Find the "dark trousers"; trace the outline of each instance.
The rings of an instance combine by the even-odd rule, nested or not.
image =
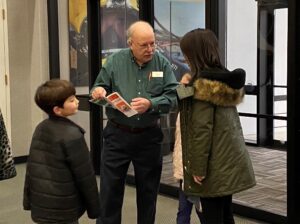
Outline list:
[[[233,217],[232,206],[232,195],[227,195],[229,196],[210,198],[200,198],[202,207],[204,222],[208,224],[234,224],[235,222]]]
[[[157,197],[161,174],[162,166],[161,143],[163,137],[160,127],[154,127],[139,133],[131,133],[120,129],[114,126],[109,122],[104,130],[104,143],[101,161],[100,180],[100,207],[101,211],[99,219],[97,221],[98,224],[121,224],[121,213],[123,201],[125,185],[125,178],[131,161],[134,168],[136,188],[137,206],[137,224],[153,224],[155,220],[156,206]]]
[[[177,224],[190,224],[191,215],[194,204],[188,200],[187,197],[182,190],[182,181],[180,181],[180,185],[178,194],[179,198],[179,204],[176,221]],[[196,213],[199,219],[199,223],[204,224],[204,223],[201,212],[195,208]]]

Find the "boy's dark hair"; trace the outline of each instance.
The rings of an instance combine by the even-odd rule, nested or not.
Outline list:
[[[191,68],[192,74],[193,77],[201,74],[204,69],[215,68],[217,67],[222,68],[224,67],[221,62],[219,54],[219,50],[217,37],[215,35],[211,30],[207,29],[202,29],[198,28],[190,31],[183,36],[180,42],[180,47],[183,53],[187,59]]]
[[[35,98],[34,98],[37,105],[45,112],[50,115],[54,115],[53,108],[56,106],[63,108],[63,105],[66,99],[73,95],[75,95],[76,92],[74,87],[73,84],[65,80],[54,79],[47,81],[38,87],[35,94]]]

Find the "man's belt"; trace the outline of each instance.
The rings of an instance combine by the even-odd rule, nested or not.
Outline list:
[[[124,131],[131,133],[141,133],[148,130],[153,128],[158,126],[156,125],[158,124],[151,125],[153,126],[143,127],[133,127],[121,124],[118,123],[112,120],[109,120],[109,123],[115,127],[116,127]]]

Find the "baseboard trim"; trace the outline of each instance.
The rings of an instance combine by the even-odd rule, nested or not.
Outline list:
[[[28,156],[21,156],[17,157],[14,157],[14,161],[16,165],[17,164],[26,163],[28,158]]]

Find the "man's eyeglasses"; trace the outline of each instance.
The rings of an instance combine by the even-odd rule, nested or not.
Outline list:
[[[136,43],[137,46],[142,49],[149,49],[147,48],[155,49],[157,47],[156,43],[152,42],[154,43],[137,44],[139,43],[133,42]]]

